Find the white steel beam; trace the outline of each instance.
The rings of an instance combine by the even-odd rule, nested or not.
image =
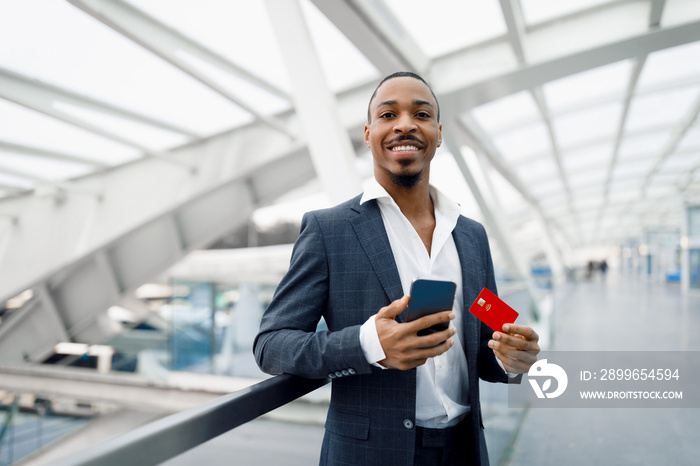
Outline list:
[[[698,98],[693,105],[693,106],[684,117],[679,126],[676,128],[664,147],[661,153],[658,157],[653,167],[646,176],[642,188],[643,195],[645,194],[651,180],[652,175],[656,173],[667,157],[674,153],[675,149],[686,134],[691,128],[700,114],[700,98]]]
[[[686,203],[683,207],[683,217],[681,223],[680,255],[681,279],[681,291],[683,295],[687,295],[690,290],[690,248],[691,244],[690,233],[690,227],[689,223],[691,206]]]
[[[13,194],[19,193],[27,191],[27,188],[17,186],[4,183],[0,183],[0,190],[8,191],[9,192]],[[4,214],[0,213],[0,216]]]
[[[4,166],[0,163],[0,173],[27,180],[29,180],[35,183],[43,183],[50,184],[53,182],[46,178],[37,176],[33,174],[26,172],[17,170]]]
[[[184,389],[176,385],[131,373],[119,373],[101,374],[89,369],[70,367],[34,366],[23,366],[3,364],[0,368],[0,389],[17,393],[30,393],[49,398],[65,398],[80,401],[105,402],[132,409],[137,409],[146,412],[174,412],[200,405],[217,397],[221,393]]]
[[[531,274],[526,270],[526,265],[515,249],[500,217],[502,210],[498,209],[492,204],[493,198],[482,191],[475,179],[461,152],[462,145],[459,141],[459,134],[444,133],[444,139],[472,193],[490,229],[490,233],[494,236],[509,267],[516,277],[524,282],[533,307],[533,320],[538,321],[540,315],[539,306],[539,300]]]
[[[323,0],[311,0],[314,4],[359,50],[379,71],[381,75],[385,76],[397,71],[412,71],[420,74],[426,72],[429,66],[429,60],[389,10],[381,2],[373,1]],[[391,27],[386,27],[389,22]]]
[[[0,96],[24,106],[22,102],[29,98],[28,94],[40,94],[42,99],[26,100],[29,102],[60,101],[76,107],[89,109],[103,114],[121,118],[171,132],[185,135],[191,138],[196,138],[200,136],[188,129],[130,110],[114,105],[56,86],[40,81],[0,67]]]
[[[291,137],[293,136],[288,128],[277,118],[262,114],[203,72],[189,64],[178,51],[185,51],[212,64],[226,72],[233,74],[279,97],[286,98],[286,93],[259,77],[255,76],[162,23],[122,0],[68,0],[74,5],[95,18],[184,72],[254,116],[256,120]]]
[[[667,0],[651,0],[651,8],[649,20],[649,28],[658,28],[660,25],[666,1]]]
[[[560,151],[559,147],[552,124],[552,117],[540,86],[531,90],[531,94],[544,120],[549,140],[553,150],[553,155],[557,170],[558,173],[562,181],[568,201],[571,203],[572,198],[570,185],[562,164]]]
[[[0,360],[7,361],[23,362],[40,360],[50,354],[55,344],[64,341],[70,341],[63,318],[43,283],[36,287],[35,297],[23,307],[21,311],[15,311],[0,327]]]
[[[455,122],[454,130],[467,139],[468,144],[473,147],[478,154],[486,158],[489,163],[528,203],[535,213],[535,217],[545,235],[545,249],[550,265],[555,272],[560,273],[566,263],[553,238],[554,223],[545,215],[539,202],[515,174],[502,162],[502,158],[495,147],[482,136],[478,123],[469,116],[464,115],[460,120]],[[464,124],[463,120],[467,120],[469,124]]]
[[[507,36],[514,53],[519,64],[524,64],[526,60],[522,39],[524,32],[524,20],[519,0],[499,0],[501,8],[507,28]]]
[[[12,72],[0,69],[0,97],[33,110],[81,128],[127,146],[138,149],[144,153],[148,152],[148,148],[120,135],[82,119],[61,111],[54,106],[54,102],[58,100],[64,101],[67,97],[71,104],[79,103],[63,92],[57,92],[57,88],[37,80],[33,80]]]
[[[116,24],[110,27],[127,26],[128,30],[118,32],[133,34],[134,38],[144,39],[152,38],[148,42],[154,48],[171,52],[184,51],[198,57],[219,68],[269,93],[285,100],[292,100],[287,92],[260,76],[254,74],[199,43],[177,30],[166,25],[139,9],[125,2],[117,0],[110,0],[110,3],[118,3],[122,12],[114,13],[118,10],[107,9],[101,5],[99,1],[67,0],[72,4],[94,16],[93,11],[101,15],[108,15],[112,13],[122,16],[110,17],[108,19]],[[139,29],[138,24],[147,25],[150,32]],[[159,54],[156,50],[146,47],[153,52]]]
[[[300,120],[314,165],[325,191],[334,203],[340,202],[354,196],[361,191],[361,185],[354,162],[355,154],[349,135],[341,123],[335,98],[326,81],[299,4],[297,0],[267,0],[266,3],[270,19],[287,69],[292,82],[294,105]]]
[[[604,205],[608,200],[611,183],[615,167],[617,163],[619,152],[625,132],[625,128],[632,99],[635,97],[638,81],[647,58],[647,55],[644,55],[635,60],[629,79],[623,102],[623,109],[615,136],[613,152],[604,184]],[[602,220],[602,210],[597,221]]]
[[[0,97],[25,107],[65,122],[142,152],[146,156],[192,170],[192,165],[181,162],[171,158],[167,158],[130,139],[62,111],[54,105],[55,101],[60,101],[79,106],[85,105],[89,108],[121,116],[130,114],[132,119],[139,120],[139,118],[132,118],[134,115],[127,111],[77,94],[0,68]]]
[[[542,85],[547,82],[626,59],[647,55],[656,51],[700,40],[700,22],[693,22],[673,27],[654,30],[614,42],[565,55],[518,69],[514,68],[503,72],[497,76],[475,81],[473,77],[456,71],[464,67],[465,59],[461,54],[452,54],[436,61],[433,83],[437,95],[441,103],[441,109],[447,117],[460,114],[476,106],[525,90]],[[466,76],[460,81],[460,75]]]
[[[100,169],[108,167],[108,165],[98,161],[90,159],[86,157],[67,153],[14,143],[6,141],[0,140],[0,151],[6,151],[57,160],[88,165],[96,169]]]
[[[101,194],[95,191],[91,191],[75,187],[71,184],[63,182],[59,182],[24,172],[5,167],[0,164],[0,173],[7,174],[19,178],[29,180],[40,185],[39,187],[35,186],[33,189],[40,195],[44,194],[52,197],[58,201],[64,200],[66,194],[73,194],[91,197],[97,199],[101,199]]]

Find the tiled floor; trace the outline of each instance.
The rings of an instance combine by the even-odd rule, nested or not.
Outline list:
[[[530,409],[527,413],[506,465],[511,466],[552,465],[693,465],[700,464],[700,409],[607,408],[587,409]],[[645,283],[638,278],[613,276],[603,281],[599,279],[579,284],[567,293],[558,297],[555,351],[700,351],[700,342],[694,335],[700,328],[700,295],[682,297],[678,285]]]

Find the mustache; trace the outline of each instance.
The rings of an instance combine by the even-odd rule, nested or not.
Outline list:
[[[422,140],[415,136],[411,134],[402,134],[391,140],[386,143],[386,145],[390,145],[396,143],[404,141],[413,141],[418,143],[422,146],[426,145],[425,144]]]

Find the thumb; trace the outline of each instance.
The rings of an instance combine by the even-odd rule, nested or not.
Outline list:
[[[410,298],[407,294],[401,298],[392,302],[390,305],[381,308],[377,314],[377,318],[382,318],[394,320],[397,315],[404,311],[407,306]]]

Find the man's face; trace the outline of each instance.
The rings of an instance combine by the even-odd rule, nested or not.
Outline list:
[[[437,122],[437,104],[429,89],[422,81],[409,77],[398,77],[389,80],[382,84],[370,105],[370,122],[364,128],[365,142],[373,154],[375,177],[384,187],[389,183],[403,187],[410,187],[423,177],[427,178],[429,174],[429,165],[441,143],[441,133],[442,125]]]

